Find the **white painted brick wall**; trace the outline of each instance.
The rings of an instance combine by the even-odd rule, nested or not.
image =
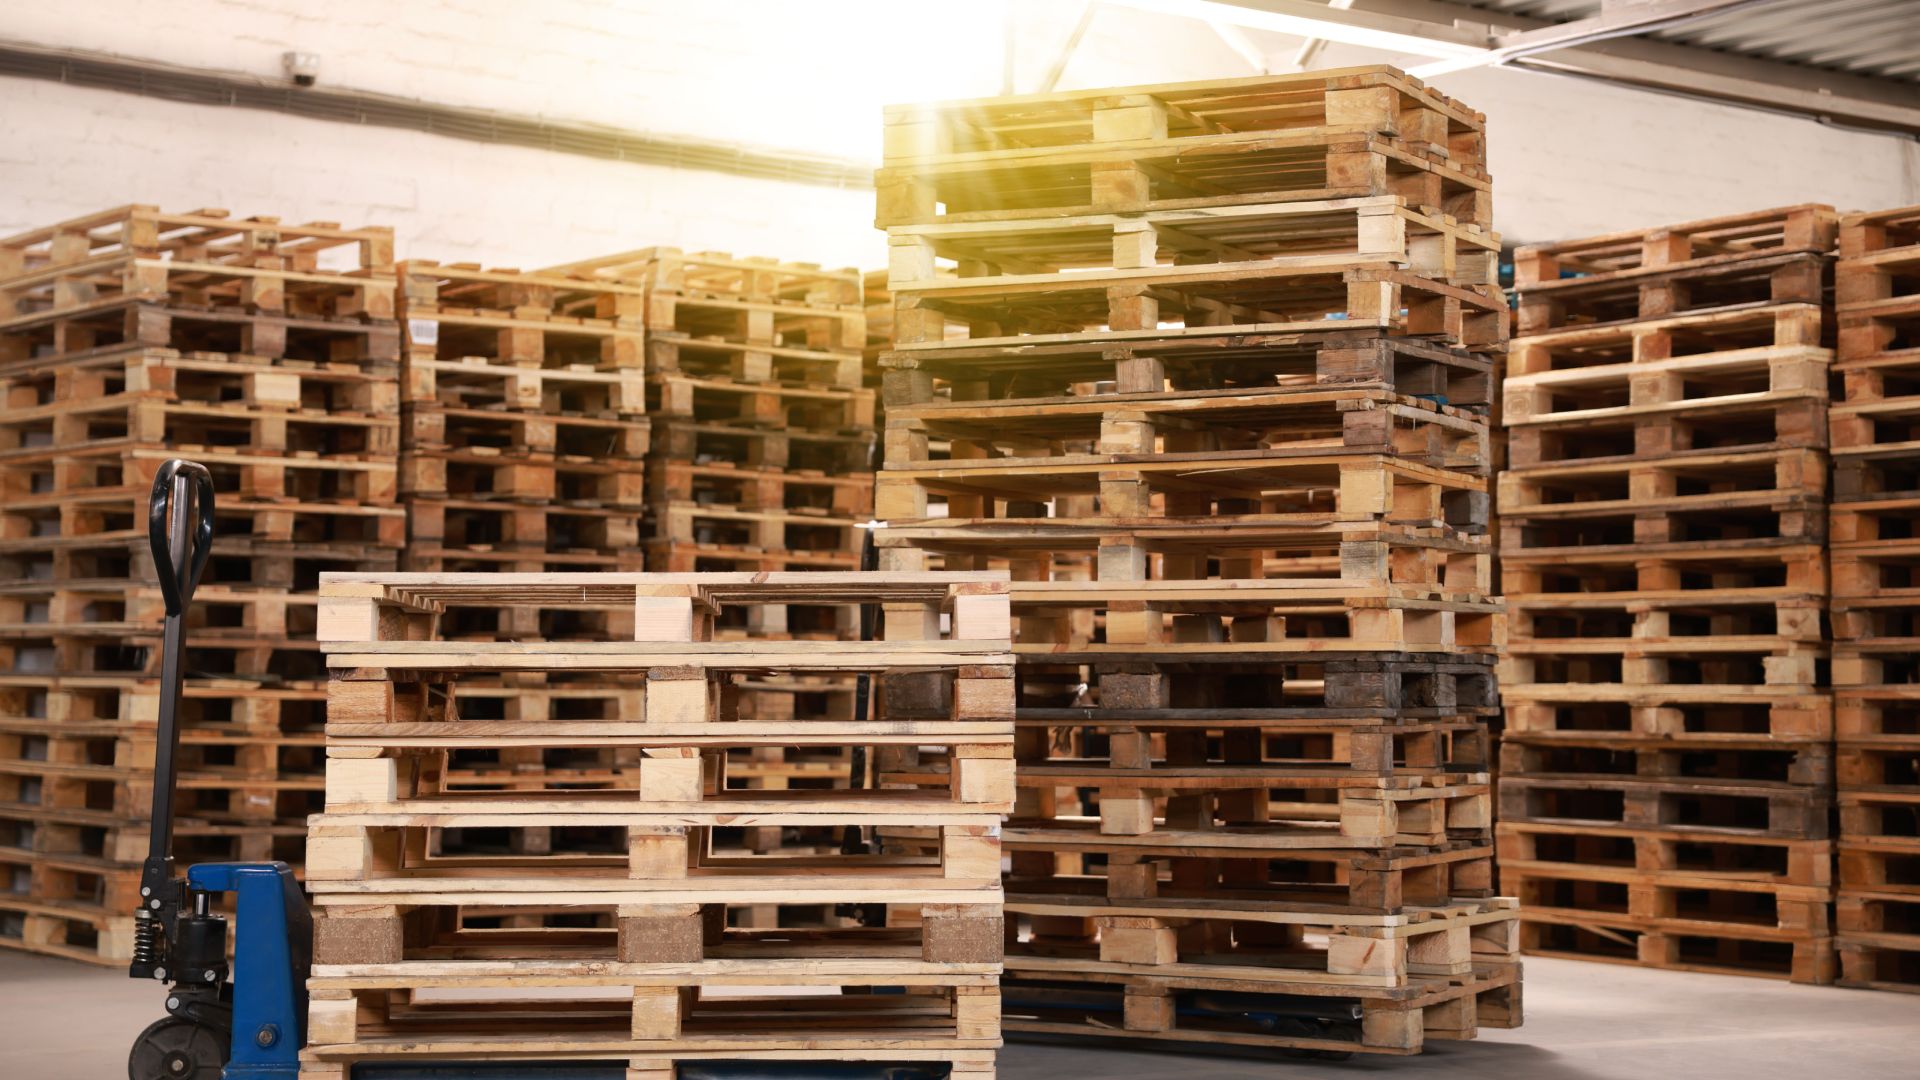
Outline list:
[[[33,80],[0,79],[0,130],[23,135],[0,140],[0,236],[130,202],[146,202],[176,211],[219,205],[240,214],[274,214],[290,221],[324,220],[396,227],[401,255],[531,268],[658,243],[864,268],[884,264],[884,239],[872,226],[872,193],[605,161],[378,128],[357,128],[248,110],[211,109]]]
[[[320,83],[453,104],[854,157],[879,156],[879,106],[886,101],[971,96],[998,91],[1005,0],[393,0],[71,0],[59,4],[9,3],[0,35],[19,40],[280,79],[282,52],[298,50],[321,55]]]

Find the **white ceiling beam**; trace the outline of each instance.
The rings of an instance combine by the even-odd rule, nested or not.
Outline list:
[[[1485,33],[1340,8],[1308,0],[1106,0],[1117,5],[1164,14],[1230,23],[1245,28],[1435,58],[1450,58],[1478,55],[1494,45]]]
[[[1242,30],[1233,24],[1216,20],[1208,23],[1209,27],[1222,42],[1250,65],[1257,74],[1268,74],[1270,69],[1265,52]]]
[[[1067,67],[1091,25],[1096,12],[1096,4],[1091,0],[1086,0],[1082,4],[1077,20],[1043,79],[1038,92],[1049,93],[1055,90]]]
[[[1496,45],[1476,55],[1450,58],[1409,69],[1409,74],[1422,79],[1475,68],[1505,63],[1524,57],[1614,38],[1633,35],[1695,19],[1779,2],[1775,0],[1606,0],[1600,13],[1590,18],[1495,36]]]

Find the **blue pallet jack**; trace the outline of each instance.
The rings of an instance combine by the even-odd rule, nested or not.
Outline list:
[[[165,606],[161,680],[149,852],[142,868],[130,977],[167,982],[166,1016],[145,1028],[133,1043],[128,1068],[129,1080],[297,1080],[306,1031],[307,981],[311,966],[312,920],[300,885],[286,862],[198,864],[177,878],[171,851],[186,613],[211,553],[216,491],[208,468],[179,458],[163,463],[151,489],[148,522],[149,542]],[[491,1062],[364,1063],[352,1067],[351,1080],[625,1080],[625,1062]],[[699,1061],[678,1066],[678,1080],[943,1080],[948,1071],[938,1065],[841,1062]],[[228,961],[228,919],[212,910],[215,898],[231,894],[238,923],[231,966]]]
[[[165,1017],[148,1026],[136,1039],[129,1058],[130,1080],[207,1080],[298,1077],[297,1054],[304,1041],[307,972],[310,966],[311,919],[300,887],[286,863],[217,863],[192,866],[184,878],[175,875],[171,850],[186,611],[211,553],[216,499],[211,474],[203,465],[172,458],[156,474],[149,505],[149,543],[165,607],[161,678],[149,851],[142,867],[130,976],[169,983]],[[227,958],[227,918],[210,910],[214,897],[231,894],[243,931],[231,970]]]

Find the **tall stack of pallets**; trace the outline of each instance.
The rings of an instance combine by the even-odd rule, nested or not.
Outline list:
[[[1010,568],[1020,689],[1016,742],[1018,802],[1008,829],[1008,1030],[1336,1052],[1418,1053],[1425,1040],[1520,1022],[1512,904],[1494,896],[1485,719],[1495,711],[1486,421],[1492,361],[1505,335],[1481,116],[1390,68],[888,108],[878,221],[890,232],[895,347],[883,356],[886,460],[876,497],[884,568]],[[908,832],[891,836],[903,850],[929,842]]]
[[[527,1067],[579,1060],[624,1062],[629,1080],[668,1080],[698,1061],[874,1061],[926,1066],[929,1074],[990,1080],[998,1041],[1002,936],[1000,822],[1012,803],[1013,672],[1004,574],[713,573],[709,574],[332,575],[323,584],[320,630],[330,669],[325,812],[312,818],[307,875],[316,910],[310,1020],[301,1076],[342,1078],[358,1063],[490,1059]],[[470,719],[463,705],[467,679],[510,670],[585,670],[638,675],[645,685],[640,708],[613,721]],[[501,793],[449,790],[445,765],[460,748],[513,745],[638,748],[638,791],[576,791],[563,782]],[[727,773],[732,747],[870,745],[925,775],[924,783],[791,791],[746,790]],[[540,606],[558,596],[631,613],[634,640],[551,643],[445,641],[432,622],[448,605]],[[710,843],[717,826],[742,823],[874,829],[913,826],[938,832],[932,856],[719,854]],[[740,680],[761,673],[861,673],[873,679],[871,716],[766,721],[737,714]],[[884,609],[883,641],[713,640],[732,608],[793,604],[876,605]],[[843,902],[883,911],[869,926],[800,931],[730,927],[730,907]],[[598,848],[474,856],[447,850],[449,833],[527,829],[599,835]],[[500,911],[559,912],[535,928],[504,926]]]
[[[644,376],[644,296],[638,288],[556,274],[409,259],[398,264],[405,351],[401,486],[408,513],[409,540],[402,568],[420,572],[640,571],[644,562],[645,460],[649,439]],[[468,684],[467,713],[475,719],[610,721],[630,714],[639,693],[632,680],[539,671],[504,673],[489,686]],[[455,756],[449,767],[457,785],[506,791],[567,777],[581,787],[632,787],[637,752],[561,752],[510,746],[478,748]],[[546,604],[455,606],[442,618],[442,636],[531,641],[595,640],[631,634],[631,614],[554,598]],[[543,849],[549,834],[523,829],[513,839]]]
[[[1920,207],[1843,217],[1835,285],[1839,320],[1838,365],[1844,379],[1844,401],[1834,403],[1830,418],[1835,474],[1831,521],[1838,797],[1840,814],[1837,932],[1843,985],[1920,991],[1920,687],[1915,652],[1920,643],[1920,391],[1913,380],[1920,371]]]
[[[313,644],[314,592],[320,571],[392,569],[405,531],[396,499],[397,359],[391,231],[234,218],[218,209],[176,215],[132,205],[0,240],[0,942],[100,962],[126,961],[152,797],[163,606],[147,538],[149,490],[163,461],[181,455],[207,465],[219,492],[212,555],[188,619],[176,852],[183,861],[299,859],[306,813],[319,805],[323,671]]]
[[[1828,303],[1836,215],[1826,206],[1801,206],[1523,249],[1517,254],[1518,332],[1509,351],[1503,403],[1510,461],[1499,486],[1500,553],[1511,637],[1501,687],[1507,710],[1499,783],[1502,886],[1521,900],[1527,950],[1687,969],[1769,974],[1817,984],[1832,981],[1832,710],[1823,619],[1826,601],[1827,406],[1833,324]]]

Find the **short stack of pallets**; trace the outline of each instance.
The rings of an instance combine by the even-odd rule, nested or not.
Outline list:
[[[306,814],[319,804],[323,672],[312,639],[320,571],[392,569],[405,533],[396,493],[398,339],[390,230],[235,218],[218,209],[176,215],[132,205],[0,240],[0,942],[103,963],[131,956],[131,917],[151,806],[163,607],[149,548],[147,510],[153,478],[165,459],[184,455],[209,467],[218,493],[214,547],[188,621],[176,853],[182,862],[280,858],[298,864]]]
[[[1840,813],[1837,933],[1843,985],[1920,991],[1920,685],[1920,628],[1920,441],[1920,255],[1920,207],[1843,217],[1835,285],[1839,326],[1838,365],[1844,379],[1844,400],[1834,403],[1830,418],[1835,472],[1831,527],[1838,796]]]
[[[1499,484],[1500,553],[1511,638],[1501,687],[1507,710],[1499,780],[1502,889],[1521,899],[1526,950],[1674,968],[1767,974],[1815,984],[1832,981],[1832,712],[1823,617],[1826,601],[1827,412],[1832,332],[1828,295],[1836,217],[1827,206],[1800,206],[1519,250],[1516,261],[1519,311],[1503,392],[1510,463]]]
[[[629,1080],[668,1080],[698,1061],[877,1061],[926,1066],[990,1080],[998,1038],[1002,935],[1000,821],[1012,804],[1013,672],[1004,574],[723,573],[719,574],[331,575],[323,582],[319,632],[329,668],[326,810],[311,820],[307,877],[316,910],[310,1022],[301,1076],[344,1078],[357,1063],[489,1058],[526,1067],[576,1060],[624,1062]],[[645,681],[641,707],[613,722],[471,720],[463,707],[465,680],[511,670],[587,670],[637,675]],[[575,791],[564,784],[496,793],[448,790],[446,760],[465,746],[635,747],[642,754],[637,791]],[[763,791],[742,788],[727,775],[731,747],[852,744],[879,747],[927,779],[883,788]],[[633,640],[553,643],[445,641],[432,623],[447,605],[540,606],[561,595],[632,613]],[[932,855],[732,855],[713,851],[713,829],[737,823],[932,828],[939,840]],[[762,721],[737,715],[737,684],[760,672],[857,673],[872,677],[871,717]],[[868,642],[712,640],[732,607],[868,603],[885,609],[883,640]],[[730,927],[729,907],[843,903],[875,906],[886,915],[869,926],[803,931]],[[459,832],[508,833],[531,828],[599,835],[602,844],[561,855],[447,848]],[[500,909],[561,913],[536,928],[501,925]]]
[[[1018,802],[1009,829],[1007,1030],[1326,1052],[1418,1053],[1425,1042],[1521,1021],[1512,902],[1494,897],[1486,719],[1494,710],[1486,407],[1507,308],[1496,285],[1482,117],[1390,68],[888,108],[878,216],[890,235],[895,344],[883,357],[887,455],[876,498],[884,569],[1010,569],[1020,690],[1016,743]],[[899,850],[930,847],[927,837],[892,831]]]

